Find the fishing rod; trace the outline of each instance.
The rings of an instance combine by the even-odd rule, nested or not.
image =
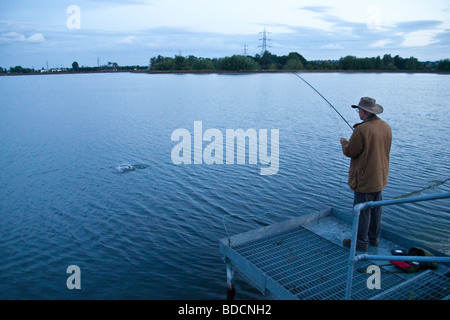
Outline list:
[[[299,75],[296,73],[294,73],[295,75],[303,81],[309,86],[325,100],[333,109],[346,123],[352,130],[354,130],[353,128],[348,122],[341,114],[326,98],[316,89],[308,82]]]

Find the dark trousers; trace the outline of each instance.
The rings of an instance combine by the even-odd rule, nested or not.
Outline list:
[[[357,240],[357,247],[361,250],[367,250],[369,242],[372,245],[377,245],[380,234],[381,226],[382,207],[376,207],[372,208],[367,208],[361,211],[359,220]],[[354,205],[370,201],[378,201],[382,200],[382,191],[378,192],[372,193],[362,193],[354,192]]]

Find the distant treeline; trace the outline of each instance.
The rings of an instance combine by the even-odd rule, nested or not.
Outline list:
[[[148,71],[149,67],[147,66],[119,66],[115,63],[108,63],[108,65],[101,66],[97,67],[79,66],[77,62],[72,63],[72,68],[66,68],[62,67],[60,68],[40,69],[24,68],[20,66],[12,67],[8,70],[0,67],[0,74],[35,74],[58,73],[85,73],[103,72],[126,71]]]
[[[202,58],[191,55],[186,57],[179,55],[172,57],[164,57],[159,55],[150,59],[149,66],[120,66],[114,62],[110,62],[106,65],[95,67],[79,66],[78,62],[74,61],[71,68],[57,68],[48,70],[44,69],[36,70],[17,66],[8,70],[0,67],[0,73],[20,74],[29,73],[87,72],[143,71],[148,72],[232,72],[246,71],[248,72],[257,71],[370,71],[415,72],[450,72],[450,60],[448,59],[432,62],[422,62],[413,57],[403,58],[397,55],[393,57],[389,54],[370,58],[358,58],[354,56],[347,56],[337,60],[321,60],[309,61],[295,51],[283,56],[277,56],[267,51],[262,55],[249,56],[237,55],[221,58]]]
[[[257,71],[267,70],[272,71],[282,70],[289,71],[299,71],[303,70],[318,71],[408,71],[450,72],[450,62],[448,59],[437,62],[421,62],[416,58],[412,57],[408,58],[404,58],[397,56],[393,57],[389,54],[372,58],[358,58],[354,56],[347,56],[337,60],[307,61],[300,53],[293,52],[288,55],[282,56],[278,56],[266,51],[263,55],[249,56],[236,55],[229,57],[209,59],[192,56],[185,57],[181,56],[169,57],[158,56],[150,59],[150,70],[155,71]]]

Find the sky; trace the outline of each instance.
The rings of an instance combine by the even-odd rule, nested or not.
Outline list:
[[[0,0],[0,67],[7,68],[17,66],[39,69],[45,67],[70,67],[75,60],[81,65],[94,66],[115,62],[121,65],[148,65],[150,58],[160,55],[170,57],[177,55],[216,58],[245,53],[252,56],[261,53],[263,33],[266,29],[268,50],[275,55],[286,55],[292,52],[298,52],[308,60],[337,60],[348,55],[359,57],[374,57],[385,54],[398,55],[405,58],[413,56],[422,61],[438,61],[450,57],[450,2],[446,0],[401,0],[361,0],[357,1],[341,0],[165,0],[38,0]]]

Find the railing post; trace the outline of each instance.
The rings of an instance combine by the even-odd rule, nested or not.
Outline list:
[[[228,258],[226,258],[226,266],[227,286],[227,300],[234,300],[235,295],[234,276],[234,270]]]
[[[348,269],[346,289],[345,297],[346,301],[350,299],[351,291],[353,276],[355,260],[356,247],[357,243],[357,239],[359,220],[361,210],[369,206],[369,203],[362,203],[356,205],[353,209],[353,219],[352,234],[348,264]]]
[[[418,257],[404,257],[402,258],[390,256],[365,255],[358,257],[355,255],[356,251],[358,228],[360,213],[362,209],[373,207],[416,202],[450,198],[450,192],[437,194],[427,195],[413,197],[388,200],[366,202],[355,205],[353,209],[353,218],[352,235],[348,265],[348,270],[346,288],[345,299],[349,301],[351,294],[352,282],[355,263],[360,260],[370,259],[375,260],[387,260],[395,258],[401,259],[405,261],[410,261],[415,260],[449,262],[449,258],[445,257],[426,258],[422,257],[418,259]]]

